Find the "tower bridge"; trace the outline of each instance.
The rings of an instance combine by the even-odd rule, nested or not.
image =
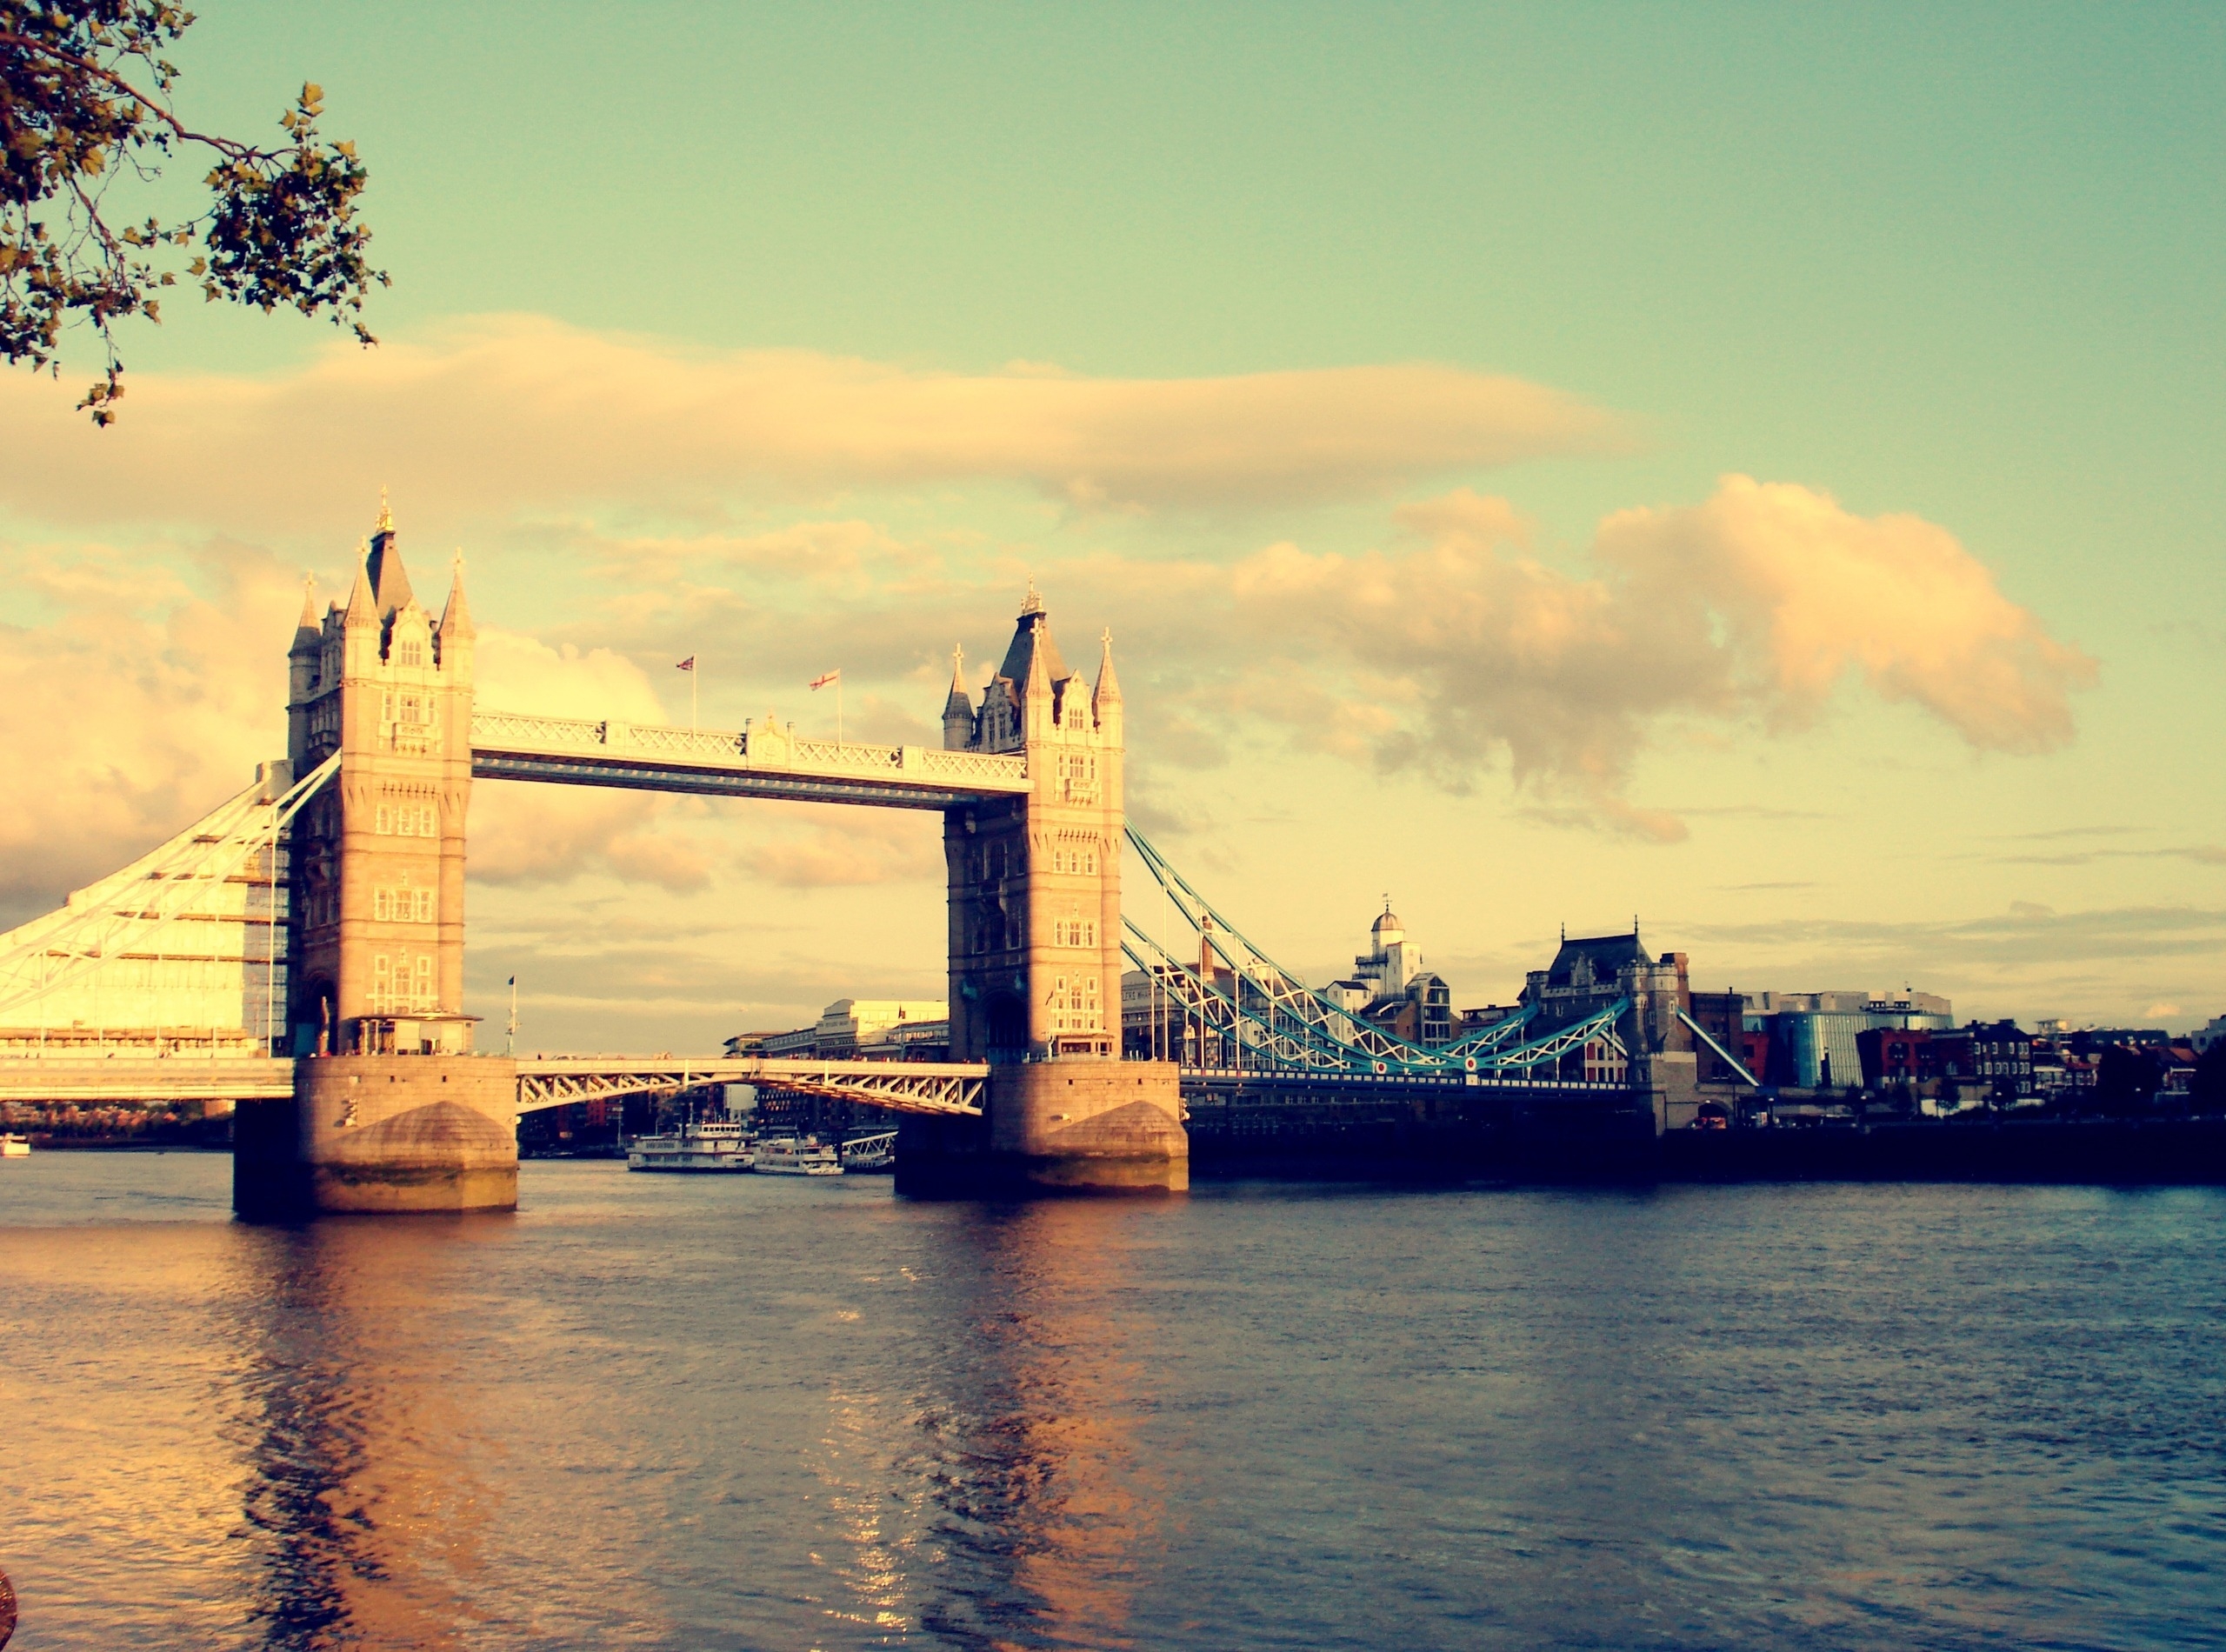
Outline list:
[[[567,1102],[734,1082],[874,1103],[904,1117],[899,1185],[923,1191],[1002,1187],[1183,1188],[1188,1178],[1183,1098],[1305,1092],[1316,1096],[1512,1089],[1644,1097],[1692,1047],[1677,988],[1643,959],[1588,995],[1541,997],[1487,1028],[1424,1042],[1396,1036],[1272,962],[1125,822],[1123,701],[1107,635],[1093,680],[1068,669],[1032,587],[1002,661],[974,693],[956,657],[937,748],[808,739],[770,713],[736,730],[567,718],[476,704],[473,623],[460,562],[437,616],[417,599],[384,508],[343,603],[304,604],[289,649],[288,756],[179,837],[0,940],[0,1096],[200,1096],[219,1085],[237,1102],[235,1201],[243,1212],[489,1209],[515,1204],[517,1114]],[[939,811],[944,819],[950,1061],[943,1063],[594,1057],[515,1059],[477,1054],[463,998],[466,822],[475,782],[569,784]],[[1197,943],[1195,963],[1123,916],[1121,869],[1140,864]],[[1133,963],[1150,996],[1152,1036],[1123,1049],[1123,976]],[[103,1005],[139,992],[138,1038],[117,1042],[103,1032]],[[188,961],[212,987],[187,1025],[172,1011]]]

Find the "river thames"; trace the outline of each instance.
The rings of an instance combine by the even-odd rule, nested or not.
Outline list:
[[[1583,1190],[1210,1185],[1175,1201],[930,1205],[895,1199],[886,1179],[646,1178],[610,1162],[526,1163],[516,1217],[329,1220],[297,1230],[232,1223],[222,1156],[48,1154],[0,1164],[0,1561],[23,1600],[16,1652],[126,1648],[2188,1648],[2226,1644],[2226,1195],[2043,1187],[1767,1185]]]

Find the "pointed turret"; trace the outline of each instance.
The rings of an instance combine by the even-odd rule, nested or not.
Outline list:
[[[370,579],[381,621],[389,621],[413,599],[413,592],[403,563],[390,512],[383,489],[380,514],[375,531],[370,539],[367,562]]]
[[[1112,743],[1119,740],[1122,694],[1114,663],[1109,628],[1102,635],[1101,661],[1091,698],[1093,721],[1097,729]]]
[[[379,611],[372,582],[367,570],[367,563],[359,563],[343,622],[344,627],[352,629],[366,627],[376,627],[379,623]]]
[[[310,576],[304,579],[303,600],[290,654],[316,654],[322,647],[322,626],[316,603],[314,577]]]
[[[460,550],[456,553],[452,583],[437,626],[437,632],[444,645],[452,638],[469,640],[477,635],[471,618],[465,593],[463,556]]]
[[[1109,628],[1102,635],[1101,662],[1092,696],[1093,706],[1100,709],[1122,703],[1122,693],[1116,672]]]
[[[1070,675],[1050,633],[1047,613],[1031,580],[1023,605],[1017,617],[1016,633],[997,675],[1010,682],[1016,697],[1024,702],[1031,671],[1042,664],[1045,693],[1049,694],[1051,684],[1063,681]]]
[[[945,749],[963,749],[970,743],[973,731],[973,715],[971,703],[963,678],[963,648],[955,648],[953,676],[943,715]]]

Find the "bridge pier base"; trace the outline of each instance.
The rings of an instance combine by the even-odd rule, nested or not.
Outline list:
[[[1176,1192],[1189,1188],[1189,1139],[1182,1123],[1178,1068],[1169,1062],[1069,1060],[992,1067],[983,1120],[907,1116],[900,1125],[896,1175],[898,1192],[923,1197],[1076,1192]]]
[[[347,1056],[298,1059],[291,1099],[243,1102],[235,1121],[234,1209],[251,1219],[290,1219],[315,1214],[505,1211],[517,1208],[516,1065],[492,1056]]]

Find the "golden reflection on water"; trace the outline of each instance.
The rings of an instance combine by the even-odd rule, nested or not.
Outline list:
[[[1150,1214],[1125,1202],[1075,1199],[983,1212],[930,1282],[926,1301],[944,1321],[924,1341],[943,1341],[943,1356],[923,1361],[902,1395],[843,1382],[830,1387],[820,1478],[839,1554],[819,1556],[839,1587],[832,1616],[889,1632],[997,1647],[1045,1644],[1127,1645],[1135,1599],[1152,1584],[1170,1538],[1170,1490],[1139,1431],[1156,1395],[1150,1351],[1157,1338],[1147,1309],[1129,1289],[1122,1259],[1130,1225]]]
[[[467,1645],[479,1620],[473,1601],[495,1492],[479,1477],[466,1444],[477,1430],[441,1350],[438,1323],[448,1316],[435,1293],[467,1262],[475,1229],[502,1218],[395,1222],[370,1217],[256,1233],[235,1257],[235,1331],[246,1351],[241,1443],[248,1469],[242,1511],[257,1566],[251,1615],[273,1649],[381,1645],[439,1649]]]

